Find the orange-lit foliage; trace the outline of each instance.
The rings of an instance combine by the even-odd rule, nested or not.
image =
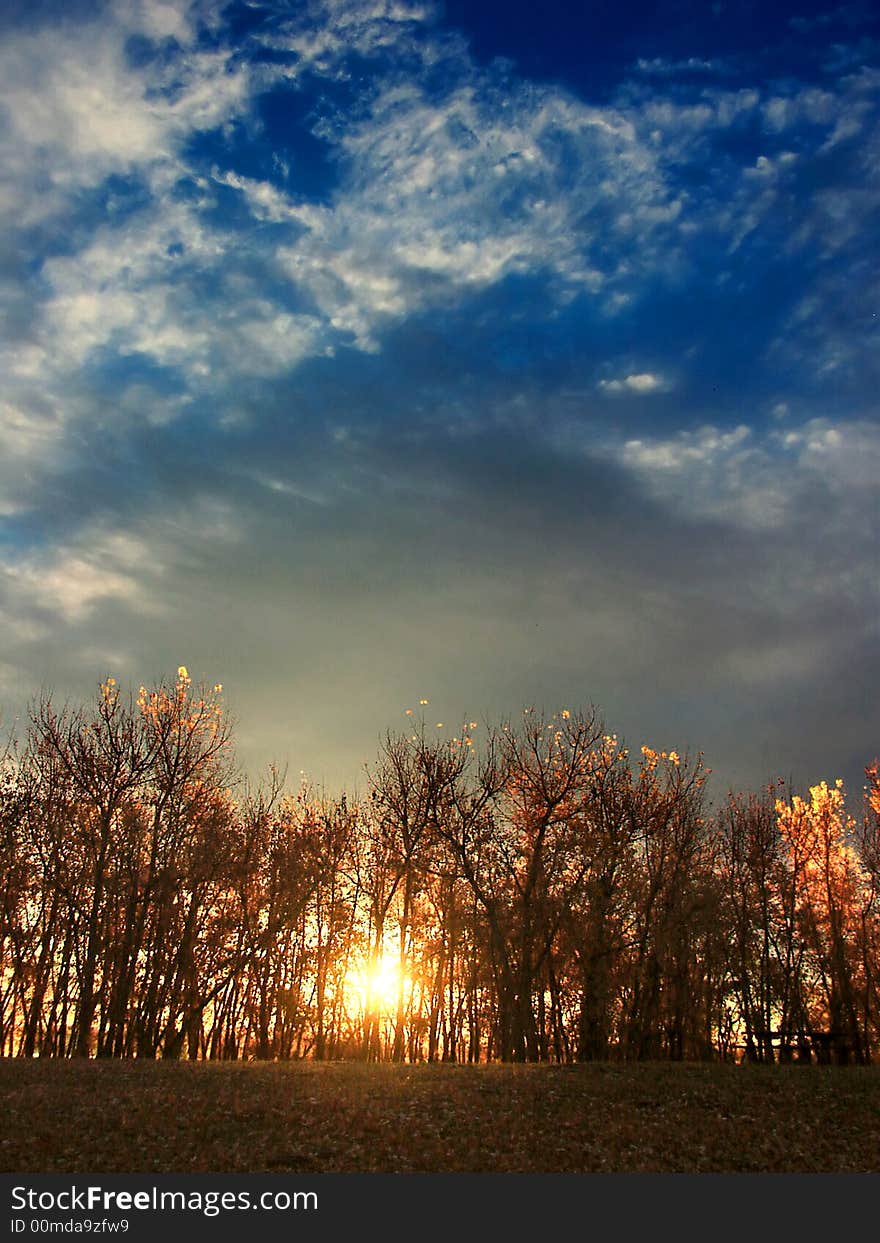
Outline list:
[[[864,996],[863,959],[861,937],[868,895],[867,876],[854,845],[855,823],[846,811],[842,781],[831,787],[823,782],[810,788],[808,800],[797,796],[776,803],[781,834],[788,850],[795,902],[795,912],[805,958],[803,970],[806,981],[806,1012],[811,1028],[827,1031],[830,1044],[836,1044],[862,1061],[867,1035],[863,1028],[860,999]]]

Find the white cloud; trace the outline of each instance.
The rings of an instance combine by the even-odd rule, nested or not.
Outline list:
[[[644,255],[649,256],[652,236],[675,221],[681,207],[654,176],[654,157],[626,119],[613,109],[597,110],[546,88],[507,89],[503,101],[485,81],[469,80],[440,101],[429,101],[419,85],[392,80],[379,88],[366,117],[340,132],[328,127],[323,135],[339,148],[347,178],[330,206],[300,205],[268,183],[226,178],[240,189],[257,219],[288,220],[303,227],[293,243],[281,246],[277,257],[291,280],[310,295],[334,330],[351,334],[360,348],[371,349],[383,325],[433,303],[444,304],[453,291],[491,285],[511,275],[544,272],[559,283],[560,289],[598,291],[622,281],[631,286],[639,264],[631,261],[626,271],[599,255],[605,244],[602,220],[613,218],[620,230],[640,231]]]
[[[812,420],[791,429],[773,429],[762,434],[743,424],[727,431],[711,425],[665,437],[635,437],[613,447],[610,452],[639,478],[650,494],[685,515],[722,521],[747,530],[780,530],[794,523],[803,507],[811,509],[821,496],[833,497],[833,506],[817,515],[824,528],[849,529],[854,540],[870,539],[876,482],[880,475],[880,431],[871,422]]]
[[[157,571],[155,550],[145,541],[131,534],[96,532],[85,532],[78,538],[77,543],[30,555],[8,565],[2,570],[9,614],[26,614],[35,609],[41,614],[50,615],[66,623],[76,623],[85,619],[98,607],[112,600],[140,612],[154,613],[158,606],[155,598],[148,590],[143,576]]]
[[[293,28],[277,34],[260,36],[260,41],[273,49],[294,53],[297,59],[294,74],[306,68],[330,76],[345,76],[344,60],[353,53],[370,58],[387,51],[406,52],[415,59],[431,60],[432,47],[418,47],[409,37],[415,28],[430,21],[437,7],[430,3],[421,4],[400,0],[303,0],[298,19],[291,23]],[[463,46],[453,36],[451,41],[463,52]]]
[[[191,497],[157,507],[146,516],[123,524],[111,524],[105,519],[94,519],[61,541],[8,557],[0,569],[3,602],[2,621],[21,640],[39,639],[49,632],[83,625],[110,605],[128,610],[133,619],[159,619],[171,610],[174,591],[188,592],[186,584],[193,565],[211,549],[236,548],[241,542],[242,520],[226,501],[212,499],[197,492]]]
[[[153,40],[175,39],[182,47],[191,44],[194,40],[198,23],[210,18],[211,6],[203,0],[117,0],[111,11],[116,21],[127,30],[140,33]]]
[[[506,80],[474,66],[459,38],[426,28],[433,6],[369,0],[307,6],[269,41],[292,56],[283,66],[251,68],[222,45],[201,51],[194,38],[198,23],[220,20],[210,3],[117,0],[102,20],[11,36],[0,55],[0,86],[11,122],[9,144],[0,157],[10,176],[2,193],[20,225],[54,218],[60,228],[73,193],[121,171],[135,176],[148,199],[132,209],[107,203],[92,230],[78,233],[73,251],[43,265],[44,297],[31,341],[17,345],[13,362],[19,376],[62,377],[105,346],[122,355],[138,353],[181,371],[198,390],[225,388],[231,370],[268,378],[347,340],[364,350],[377,350],[383,330],[406,316],[517,275],[544,273],[562,305],[577,293],[594,294],[608,313],[632,307],[645,274],[677,272],[689,237],[707,227],[726,231],[734,248],[758,228],[777,204],[796,161],[793,151],[768,149],[742,169],[732,199],[725,184],[700,195],[675,188],[682,166],[703,159],[702,144],[745,119],[760,117],[773,133],[807,120],[833,134],[847,111],[860,118],[869,106],[871,84],[862,73],[847,80],[843,95],[813,88],[774,93],[705,87],[687,101],[631,91],[602,109],[588,105],[557,87]],[[193,134],[247,114],[258,89],[305,71],[342,75],[352,49],[369,56],[392,50],[355,111],[342,120],[328,113],[315,131],[334,153],[341,176],[330,202],[310,203],[276,183],[219,166],[207,177],[181,155]],[[856,236],[874,199],[856,213],[852,195],[818,189],[789,245],[805,245],[811,230],[839,240]],[[218,224],[217,189],[238,191],[255,221],[278,229],[249,232],[242,251],[240,225]],[[669,382],[647,370],[601,381],[606,395],[666,392]],[[136,30],[165,43],[163,55],[136,66],[126,55],[126,38]],[[442,61],[451,83],[445,95],[425,89],[423,72]],[[182,178],[191,189],[184,202],[177,190]],[[266,289],[265,275],[278,279],[278,289]]]
[[[252,74],[246,64],[234,63],[226,50],[203,51],[187,46],[192,40],[192,5],[114,3],[90,22],[64,22],[32,32],[7,32],[0,49],[0,99],[6,120],[0,145],[0,191],[7,206],[15,210],[15,226],[32,226],[69,213],[71,197],[81,190],[98,186],[111,174],[137,173],[148,178],[179,159],[180,150],[192,133],[218,126],[249,105]],[[129,36],[140,30],[154,38],[175,37],[177,54],[140,65],[132,64],[125,49]]]
[[[470,65],[460,42],[439,36],[415,43],[409,33],[431,11],[423,6],[374,3],[320,7],[324,21],[286,39],[290,50],[312,58],[312,68],[332,74],[353,46],[374,51],[392,41],[419,64],[454,58],[456,84],[445,97],[430,99],[417,78],[405,82],[395,66],[376,77],[368,110],[339,128],[327,121],[320,136],[335,148],[344,175],[330,204],[305,204],[273,183],[216,166],[209,180],[181,155],[190,136],[249,111],[253,92],[278,75],[297,76],[304,64],[255,72],[223,50],[197,51],[192,34],[205,6],[121,3],[109,7],[107,20],[12,37],[0,57],[0,81],[6,59],[4,100],[12,120],[6,192],[20,225],[49,224],[61,230],[72,194],[98,186],[113,173],[130,173],[141,191],[129,204],[108,198],[72,249],[44,263],[31,340],[17,344],[13,364],[22,383],[29,374],[49,388],[108,349],[118,357],[139,354],[181,371],[197,390],[224,388],[232,371],[266,377],[333,349],[340,338],[375,351],[383,328],[418,310],[518,274],[544,272],[557,281],[561,300],[577,290],[602,291],[610,305],[623,305],[637,273],[599,256],[607,216],[621,229],[641,232],[641,251],[649,256],[651,235],[668,227],[681,209],[654,174],[654,156],[619,111],[590,108],[553,88],[503,87]],[[240,226],[217,223],[217,186],[239,191],[256,221],[284,226],[280,234],[251,233],[242,252]],[[125,39],[134,29],[170,41],[168,54],[135,66],[126,58]],[[265,289],[266,270],[309,308],[293,313],[278,289]]]
[[[706,59],[695,57],[680,59],[656,58],[639,58],[636,63],[636,67],[640,73],[653,76],[666,77],[677,77],[683,74],[696,74],[707,75],[716,73],[724,68],[724,63],[716,59]]]
[[[657,374],[649,372],[632,373],[624,377],[610,380],[600,380],[598,387],[603,393],[614,396],[629,393],[640,395],[647,395],[669,391],[671,385],[665,378]]]

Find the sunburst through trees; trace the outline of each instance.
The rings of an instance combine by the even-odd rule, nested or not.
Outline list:
[[[235,779],[232,737],[219,686],[195,688],[183,666],[175,680],[126,698],[109,677],[90,706],[55,708],[48,698],[34,705],[27,737],[5,755],[0,790],[2,877],[0,904],[0,1050],[4,1055],[516,1061],[670,1058],[871,1061],[880,1042],[880,776],[872,765],[860,820],[847,812],[842,786],[816,785],[805,797],[771,786],[761,795],[732,795],[718,811],[708,807],[702,758],[643,747],[634,758],[593,708],[545,716],[530,710],[494,729],[467,722],[451,737],[420,724],[382,739],[365,798],[329,797],[306,786],[289,793],[276,773],[258,790]]]

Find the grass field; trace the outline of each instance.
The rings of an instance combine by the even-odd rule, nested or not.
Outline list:
[[[582,1066],[429,1066],[9,1061],[0,1061],[0,1169],[4,1172],[295,1172],[764,1172],[880,1172],[880,1068],[756,1067],[651,1064]]]

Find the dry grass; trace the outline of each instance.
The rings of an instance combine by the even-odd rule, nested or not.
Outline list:
[[[226,1064],[0,1061],[0,1170],[7,1172],[292,1172],[798,1172],[880,1172],[880,1068],[745,1067],[685,1065],[551,1067],[367,1066],[348,1064]]]

